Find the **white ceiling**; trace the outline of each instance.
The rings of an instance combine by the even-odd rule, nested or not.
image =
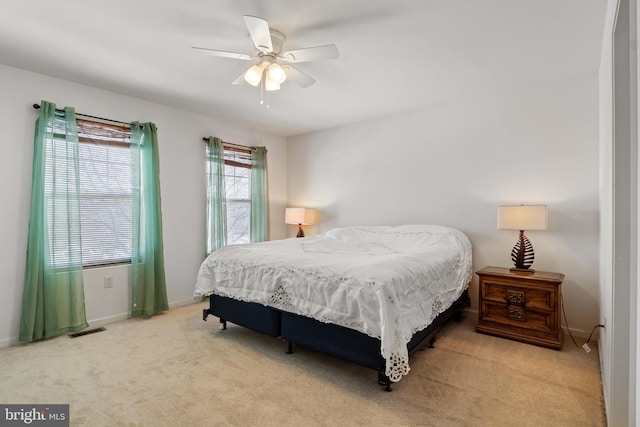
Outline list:
[[[0,19],[0,63],[192,111],[236,121],[256,129],[287,136],[436,106],[452,98],[477,96],[539,82],[583,76],[598,70],[606,0],[180,0],[2,0]],[[251,64],[243,61],[206,56],[190,48],[198,46],[251,54],[255,53],[242,15],[260,16],[288,37],[285,50],[334,43],[339,47],[340,59],[299,64],[298,68],[318,80],[314,85],[303,89],[287,81],[280,91],[271,93],[269,110],[260,104],[260,90],[248,85],[234,86],[230,83]]]

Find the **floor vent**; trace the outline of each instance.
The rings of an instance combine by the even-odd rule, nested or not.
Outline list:
[[[107,330],[103,327],[98,327],[100,328],[96,328],[88,330],[70,334],[67,335],[71,338],[74,338],[82,336],[99,332]]]

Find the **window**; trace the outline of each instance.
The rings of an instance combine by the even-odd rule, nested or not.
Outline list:
[[[77,124],[79,143],[79,167],[82,252],[84,267],[130,262],[132,241],[132,212],[130,130],[127,126],[77,119]]]
[[[248,149],[238,148],[226,145],[224,147],[225,177],[225,186],[227,221],[227,244],[250,243],[251,192],[251,151]],[[209,172],[209,164],[207,161],[207,175]]]

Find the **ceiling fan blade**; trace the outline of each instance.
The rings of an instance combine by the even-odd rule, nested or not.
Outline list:
[[[245,78],[244,78],[246,71],[245,71],[232,82],[232,85],[241,85],[245,83]]]
[[[234,59],[245,60],[255,59],[249,55],[240,53],[230,52],[211,49],[199,47],[191,47],[194,49],[198,50],[207,55]]]
[[[281,56],[282,60],[292,63],[296,63],[313,61],[331,59],[337,59],[339,56],[339,52],[337,46],[333,44],[325,45],[300,49],[284,52]]]
[[[273,48],[270,31],[268,22],[261,18],[245,14],[244,19],[254,45],[260,51],[268,53],[273,51]]]
[[[316,80],[311,77],[310,76],[289,64],[282,64],[282,68],[284,69],[288,79],[289,80],[304,88],[308,87],[315,83]]]

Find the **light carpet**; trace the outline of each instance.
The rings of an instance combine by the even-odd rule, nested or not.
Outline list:
[[[506,426],[605,426],[597,347],[589,355],[566,339],[561,352],[477,333],[473,330],[477,314],[464,312],[462,322],[448,324],[435,341],[435,348],[417,352],[410,360],[411,372],[388,393],[377,386],[377,372],[295,346],[293,355],[286,354],[286,343],[231,324],[226,331],[219,330],[217,318],[211,316],[205,323],[201,317],[205,302],[175,309],[148,319],[127,320],[106,326],[106,331],[72,339],[65,336],[41,342],[0,349],[0,404],[69,403],[71,426],[339,426]]]

